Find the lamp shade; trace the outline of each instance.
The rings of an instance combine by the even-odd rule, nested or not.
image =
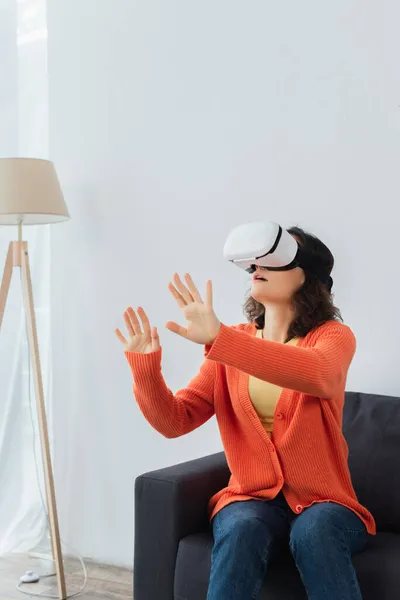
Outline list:
[[[0,225],[17,225],[21,223],[25,225],[32,225],[56,223],[69,219],[68,211],[53,163],[46,160],[27,158],[0,158]]]

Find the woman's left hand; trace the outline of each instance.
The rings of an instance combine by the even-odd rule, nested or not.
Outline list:
[[[166,324],[167,329],[193,342],[204,345],[212,344],[220,331],[221,325],[213,309],[212,302],[212,282],[207,280],[206,289],[206,298],[204,302],[198,290],[189,274],[185,275],[185,279],[186,285],[182,282],[178,274],[174,274],[173,281],[168,285],[169,289],[183,313],[187,322],[186,328],[185,328],[171,321]]]

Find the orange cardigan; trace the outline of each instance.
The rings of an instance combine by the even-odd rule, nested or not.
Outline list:
[[[315,502],[333,502],[348,507],[361,518],[370,534],[376,533],[374,518],[358,501],[352,485],[348,465],[348,448],[342,433],[342,414],[347,372],[355,351],[355,337],[348,327],[336,321],[331,321],[312,331],[295,346],[286,345],[255,337],[256,329],[252,323],[231,328],[222,324],[220,332],[213,344],[205,348],[206,358],[197,376],[183,389],[174,394],[168,389],[161,372],[161,351],[148,354],[126,353],[134,378],[134,394],[144,416],[155,429],[168,438],[181,436],[197,428],[215,414],[231,474],[228,486],[210,499],[210,519],[225,506],[235,501],[253,499],[268,500],[274,498],[281,489],[291,509],[298,514]],[[268,436],[253,407],[248,392],[249,374],[283,388],[275,412],[272,439]]]

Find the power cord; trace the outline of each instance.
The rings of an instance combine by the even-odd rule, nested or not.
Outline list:
[[[60,596],[49,594],[44,592],[40,593],[33,593],[29,591],[22,589],[23,582],[21,582],[15,587],[21,592],[26,595],[33,597],[45,598],[49,598],[58,600]],[[76,597],[80,595],[84,590],[86,586],[87,582],[87,572],[85,564],[82,558],[77,554],[74,555],[80,560],[82,567],[84,575],[84,582],[81,587],[79,591],[73,594],[67,596],[67,599],[71,599]],[[39,579],[48,578],[53,576],[56,574],[50,574],[46,575],[38,575]],[[64,543],[64,547],[68,545]]]
[[[33,436],[33,450],[36,474],[39,491],[42,505],[49,527],[50,526],[48,513],[41,486],[41,481],[38,464],[35,440],[36,440],[35,422],[33,412],[31,388],[31,360],[29,350],[29,339],[26,320],[25,321],[25,327],[26,339],[28,347],[28,375],[29,397],[29,405]],[[84,576],[84,581],[79,591],[66,597],[69,599],[74,598],[80,595],[84,590],[87,584],[87,570],[84,562],[81,556],[77,553],[67,544],[61,540],[61,543],[67,548],[69,548],[73,555],[80,561]],[[53,598],[58,599],[59,595],[53,595],[42,592],[43,593],[35,593],[22,589],[23,582],[21,581],[16,586],[19,591],[28,596],[44,598]],[[51,574],[38,575],[36,581],[41,579],[53,577],[57,573],[49,573]],[[21,285],[22,283],[22,276],[21,278]]]

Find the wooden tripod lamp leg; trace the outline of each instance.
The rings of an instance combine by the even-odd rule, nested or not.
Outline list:
[[[13,267],[13,247],[10,243],[5,264],[2,281],[0,289],[0,330],[2,324],[4,313],[10,285],[12,275]]]
[[[56,503],[55,490],[51,459],[47,422],[45,409],[43,385],[40,363],[38,341],[34,308],[33,295],[28,253],[27,242],[18,242],[19,247],[22,273],[22,285],[27,322],[30,353],[32,362],[35,391],[37,403],[37,408],[42,454],[47,501],[48,513],[53,554],[56,566],[59,600],[65,600],[67,596],[58,519]]]

